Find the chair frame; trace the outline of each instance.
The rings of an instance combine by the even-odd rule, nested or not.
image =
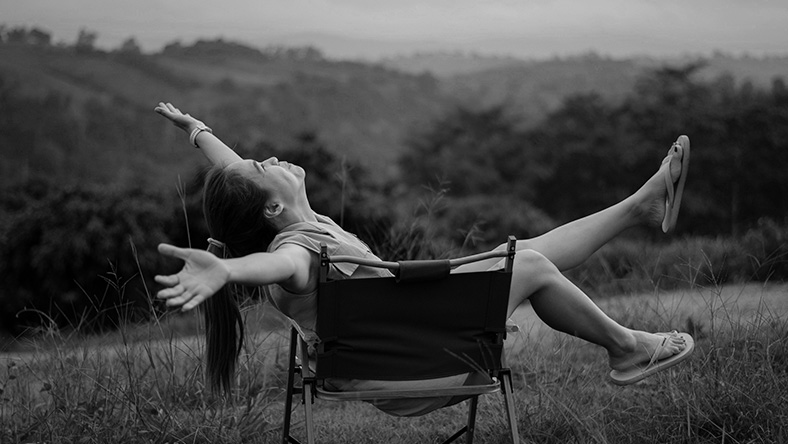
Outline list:
[[[340,392],[327,390],[323,387],[323,381],[310,366],[307,345],[296,328],[292,326],[289,344],[287,388],[285,401],[283,427],[281,438],[281,444],[302,444],[290,433],[291,427],[294,396],[300,395],[304,411],[307,444],[315,444],[313,405],[316,398],[331,401],[360,401],[376,399],[419,398],[438,396],[469,396],[467,421],[465,425],[445,440],[444,444],[451,443],[465,434],[467,443],[472,444],[475,427],[479,395],[501,392],[512,443],[519,443],[511,370],[505,364],[503,354],[500,362],[486,370],[492,380],[490,384],[425,389],[399,390],[349,391]],[[422,263],[446,263],[450,268],[491,258],[506,258],[504,271],[510,280],[516,248],[516,238],[509,236],[506,250],[489,252],[446,261],[417,261]],[[321,249],[320,284],[326,283],[329,263],[348,262],[366,266],[387,268],[395,272],[405,265],[416,261],[390,262],[364,259],[348,256],[339,256],[329,257],[324,244]],[[497,339],[502,342],[506,335],[503,331]],[[300,385],[297,385],[296,377],[300,378]]]

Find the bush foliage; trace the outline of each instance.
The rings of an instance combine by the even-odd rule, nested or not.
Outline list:
[[[673,289],[696,285],[705,286],[750,282],[783,281],[788,279],[788,224],[765,218],[741,236],[701,236],[687,237],[663,244],[642,240],[622,239],[605,246],[587,262],[568,273],[571,278],[598,296],[606,296],[623,293]]]
[[[117,326],[121,316],[129,320],[147,319],[151,308],[145,288],[150,288],[152,275],[167,268],[155,249],[159,242],[171,240],[177,231],[178,217],[174,200],[162,194],[139,188],[117,189],[93,186],[75,186],[61,187],[52,183],[34,181],[5,194],[0,206],[2,210],[0,246],[0,275],[4,276],[0,289],[1,314],[3,328],[31,326],[53,322],[57,325],[88,323],[81,326],[88,332]]]
[[[740,235],[764,216],[781,222],[788,214],[788,175],[783,173],[788,166],[788,151],[784,148],[788,135],[788,91],[782,78],[775,79],[770,90],[757,89],[749,82],[736,83],[729,75],[711,80],[699,80],[698,75],[702,63],[677,68],[665,67],[644,75],[631,93],[620,102],[611,103],[595,93],[566,97],[562,107],[526,129],[509,116],[502,107],[479,110],[460,109],[438,120],[422,134],[413,137],[410,149],[402,158],[403,180],[414,186],[442,180],[451,188],[447,196],[481,196],[505,208],[508,197],[523,200],[559,222],[573,220],[604,208],[629,195],[655,172],[671,143],[681,134],[688,134],[692,142],[691,168],[681,218],[681,229],[686,233],[708,236],[723,234]],[[536,227],[523,227],[525,236]]]

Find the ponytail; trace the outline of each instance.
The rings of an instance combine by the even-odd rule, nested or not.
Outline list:
[[[268,198],[268,194],[253,182],[236,172],[215,167],[207,173],[203,196],[203,210],[210,235],[208,251],[221,258],[238,257],[266,250],[277,232],[264,216],[263,208]],[[227,393],[231,389],[237,361],[244,342],[244,325],[237,299],[244,294],[242,287],[233,284],[226,285],[204,303],[203,310],[206,329],[206,377],[211,388]]]

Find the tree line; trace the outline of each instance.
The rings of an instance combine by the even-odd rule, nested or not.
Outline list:
[[[594,93],[567,97],[561,107],[537,123],[525,126],[504,105],[481,109],[456,107],[408,137],[397,177],[384,183],[371,179],[373,173],[327,146],[316,131],[294,134],[290,143],[277,145],[256,139],[237,147],[243,156],[266,157],[274,154],[305,166],[315,209],[334,218],[372,244],[381,256],[393,259],[434,257],[451,252],[488,248],[510,234],[526,237],[540,234],[560,223],[596,211],[630,194],[655,172],[672,141],[681,133],[692,138],[692,164],[679,227],[681,234],[699,236],[739,236],[768,219],[769,233],[780,233],[788,215],[788,149],[788,93],[783,79],[776,79],[768,90],[725,76],[711,80],[698,79],[699,63],[684,66],[660,68],[644,75],[624,101],[611,102]],[[16,333],[47,323],[81,325],[100,332],[125,319],[143,320],[162,309],[147,298],[154,289],[151,275],[176,267],[157,256],[154,245],[163,241],[202,248],[207,235],[200,212],[200,172],[174,192],[142,179],[112,185],[113,177],[96,178],[103,163],[116,161],[113,146],[128,146],[132,136],[136,146],[153,145],[160,133],[134,130],[149,125],[149,111],[132,107],[119,114],[103,103],[89,102],[77,113],[68,96],[54,92],[42,97],[25,97],[0,80],[0,142],[7,160],[19,155],[33,165],[25,179],[5,186],[0,206],[0,329]],[[61,175],[82,171],[94,182],[64,184]],[[128,169],[141,166],[129,157]]]
[[[297,60],[320,60],[324,58],[323,53],[318,49],[312,46],[295,47],[273,46],[260,50],[220,39],[211,41],[199,40],[192,45],[185,46],[178,40],[167,43],[162,49],[163,54],[199,55],[216,54],[220,52],[226,56],[228,51],[232,51],[237,55],[259,57],[286,58]],[[0,44],[27,45],[44,47],[53,46],[69,48],[81,53],[102,52],[96,46],[99,33],[85,28],[80,29],[73,43],[61,42],[55,43],[51,32],[40,27],[10,26],[0,23]],[[119,54],[128,55],[141,55],[143,51],[137,40],[134,36],[130,36],[125,39],[115,48],[109,51]]]
[[[691,170],[680,225],[682,233],[700,235],[739,235],[765,216],[784,223],[788,212],[788,92],[783,78],[775,78],[770,89],[759,89],[746,81],[738,83],[728,75],[706,82],[696,76],[703,64],[697,63],[679,67],[665,67],[644,75],[624,100],[613,104],[595,93],[567,97],[562,106],[534,127],[521,130],[501,106],[483,110],[459,109],[445,116],[424,133],[414,136],[402,160],[403,180],[414,185],[438,178],[448,183],[457,204],[480,197],[500,201],[496,206],[511,208],[506,201],[513,197],[535,208],[533,234],[557,222],[564,222],[603,208],[631,194],[656,170],[670,145],[681,134],[688,134],[692,142]],[[495,214],[487,222],[500,224],[506,214]]]

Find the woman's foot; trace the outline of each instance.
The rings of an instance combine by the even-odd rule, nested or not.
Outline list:
[[[612,370],[624,371],[636,367],[645,367],[650,363],[667,359],[683,351],[687,345],[685,338],[677,333],[651,333],[640,331],[632,331],[632,337],[630,343],[620,350],[616,351],[609,350],[609,364]]]
[[[627,385],[635,383],[647,377],[676,365],[688,358],[694,350],[694,339],[686,333],[658,333],[654,334],[638,331],[631,331],[635,345],[633,349],[617,354],[609,352],[611,369],[610,376],[611,382],[618,385]]]
[[[636,203],[633,208],[636,219],[642,223],[651,226],[662,226],[664,232],[668,232],[673,229],[677,215],[687,171],[689,156],[689,139],[685,136],[681,136],[670,148],[659,169],[633,196]]]

